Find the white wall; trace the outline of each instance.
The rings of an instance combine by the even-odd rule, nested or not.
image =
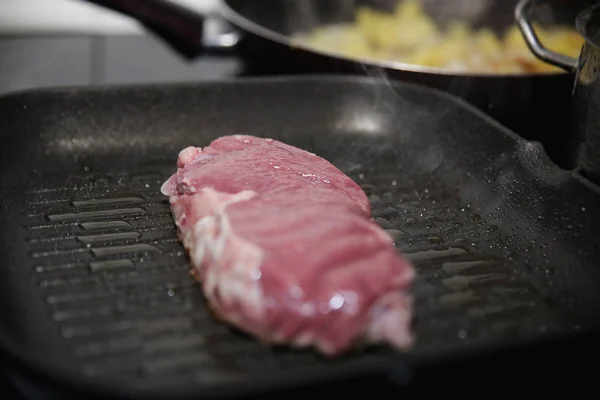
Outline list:
[[[85,2],[80,0],[0,0],[0,34],[58,33],[123,34],[142,32],[138,24],[129,18],[116,13]],[[169,0],[188,6],[200,12],[206,12],[214,8],[219,0]]]

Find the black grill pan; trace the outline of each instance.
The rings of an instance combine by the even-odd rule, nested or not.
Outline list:
[[[346,77],[288,77],[195,84],[40,90],[9,95],[0,99],[1,203],[0,344],[10,360],[62,383],[114,395],[127,394],[137,398],[216,397],[385,370],[404,366],[406,361],[431,364],[450,354],[468,354],[488,345],[519,343],[597,326],[600,307],[600,260],[598,191],[573,171],[564,171],[552,165],[538,144],[524,141],[469,106],[439,92],[412,85]],[[327,362],[313,353],[266,348],[210,319],[199,289],[190,276],[185,255],[177,239],[167,200],[159,192],[160,185],[174,171],[177,153],[187,145],[206,145],[216,137],[237,133],[276,138],[314,152],[330,160],[359,183],[369,195],[377,221],[395,237],[397,246],[415,262],[419,275],[415,285],[417,346],[410,356],[397,355],[386,349],[377,349]]]

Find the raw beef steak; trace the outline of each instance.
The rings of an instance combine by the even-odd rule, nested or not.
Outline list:
[[[407,349],[413,342],[410,328],[412,299],[408,292],[415,270],[395,249],[391,237],[371,220],[369,199],[356,183],[323,158],[275,140],[237,135],[219,138],[204,148],[189,147],[179,152],[178,171],[162,186],[162,193],[170,197],[170,202],[180,237],[193,265],[193,274],[201,284],[207,301],[222,319],[267,343],[290,345],[294,347],[314,347],[327,355],[339,355],[359,343],[386,343],[400,349]]]

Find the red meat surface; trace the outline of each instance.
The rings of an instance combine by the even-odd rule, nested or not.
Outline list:
[[[412,300],[409,290],[414,277],[414,267],[394,248],[392,238],[371,219],[369,199],[357,184],[325,159],[306,151],[275,140],[236,135],[219,138],[205,148],[189,147],[181,151],[177,163],[178,171],[163,184],[162,193],[169,197],[180,239],[189,254],[195,275],[210,306],[227,322],[267,343],[314,348],[327,355],[338,355],[361,343],[384,343],[406,350],[413,342],[411,331]]]

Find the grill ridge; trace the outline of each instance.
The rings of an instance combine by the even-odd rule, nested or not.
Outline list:
[[[28,243],[48,310],[85,375],[93,377],[106,376],[144,379],[150,376],[176,376],[202,382],[244,378],[255,373],[256,365],[266,368],[299,368],[318,361],[319,357],[309,352],[273,352],[245,336],[213,320],[208,314],[199,288],[189,275],[187,260],[177,239],[168,204],[158,190],[165,176],[139,174],[143,177],[133,181],[126,176],[106,178],[99,190],[96,184],[82,184],[74,192],[69,188],[30,191],[28,226]],[[384,184],[360,174],[353,177],[371,197],[374,218],[395,238],[395,245],[416,265],[418,277],[415,285],[418,345],[416,351],[426,352],[441,346],[551,327],[553,322],[560,320],[533,288],[507,268],[506,261],[477,250],[482,219],[467,208],[457,213],[450,205],[454,200],[443,201],[445,194],[429,189],[424,193],[408,190],[396,182]],[[485,231],[494,234],[498,229],[490,224]],[[48,201],[39,199],[50,194]]]

